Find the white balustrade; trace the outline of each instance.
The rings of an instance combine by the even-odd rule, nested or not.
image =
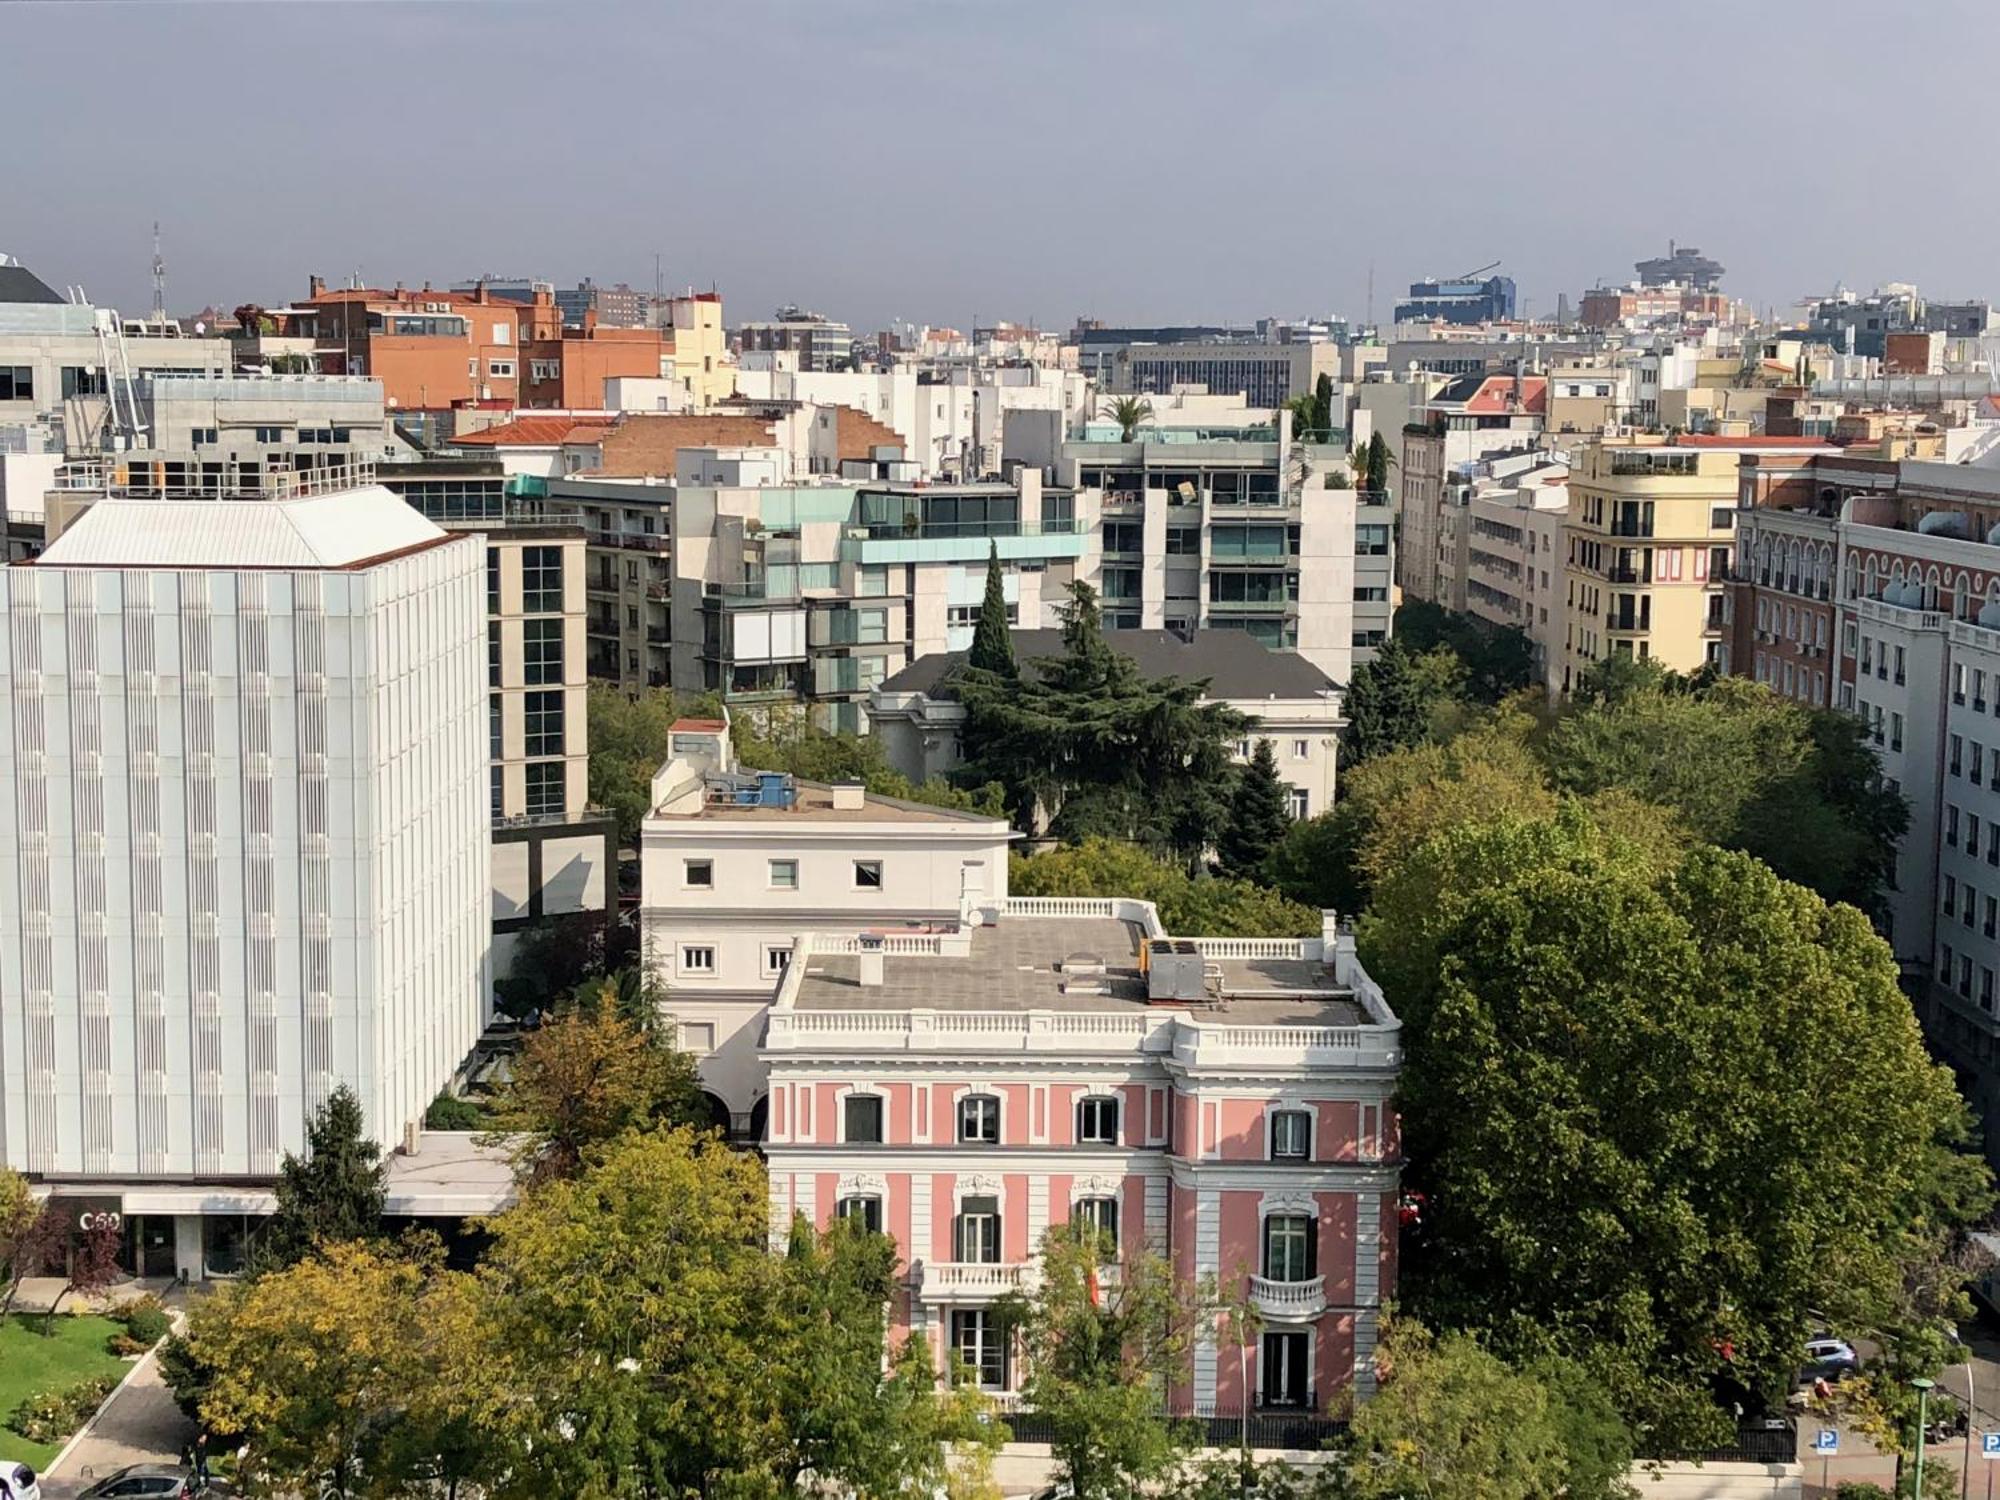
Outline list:
[[[1319,959],[1321,944],[1317,939],[1256,938],[1193,938],[1192,942],[1205,959],[1248,960],[1273,959],[1290,960]]]
[[[1250,1299],[1259,1312],[1268,1317],[1282,1319],[1300,1319],[1316,1317],[1325,1309],[1324,1276],[1316,1276],[1304,1281],[1275,1281],[1253,1274],[1249,1279]]]
[[[968,1297],[1001,1297],[1016,1291],[1031,1290],[1039,1283],[1039,1268],[1031,1263],[1002,1264],[984,1263],[925,1263],[920,1295],[928,1299],[952,1299]]]

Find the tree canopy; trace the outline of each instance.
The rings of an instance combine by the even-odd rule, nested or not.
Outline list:
[[[1889,951],[1852,907],[1829,905],[1746,856],[1709,847],[1646,850],[1572,806],[1539,821],[1514,815],[1452,827],[1412,851],[1380,883],[1360,936],[1364,957],[1402,1011],[1408,1057],[1400,1091],[1410,1183],[1429,1196],[1424,1229],[1405,1262],[1404,1290],[1419,1313],[1444,1327],[1483,1331],[1498,1353],[1529,1360],[1560,1353],[1590,1366],[1652,1443],[1699,1445],[1727,1425],[1709,1395],[1718,1380],[1780,1393],[1795,1367],[1811,1308],[1854,1327],[1883,1327],[1901,1304],[1904,1268],[1987,1200],[1985,1167],[1958,1152],[1968,1121],[1949,1074],[1927,1059]]]
[[[387,1167],[378,1144],[366,1135],[360,1103],[354,1092],[344,1084],[337,1087],[307,1122],[305,1155],[284,1154],[276,1187],[276,1210],[255,1238],[255,1264],[266,1269],[292,1265],[309,1255],[317,1245],[370,1237],[379,1233],[385,1204]]]
[[[1205,701],[1207,681],[1166,677],[1146,679],[1133,661],[1106,643],[1095,593],[1088,584],[1076,582],[1064,612],[1063,653],[1034,662],[1019,679],[969,668],[953,676],[952,688],[968,710],[962,737],[967,759],[953,778],[961,787],[999,783],[1017,827],[1072,843],[1094,836],[1131,840],[1192,866],[1217,837],[1229,813],[1230,747],[1249,725],[1249,719],[1219,701]]]
[[[1260,736],[1248,764],[1237,768],[1230,804],[1230,815],[1216,843],[1218,869],[1227,876],[1250,880],[1259,879],[1272,852],[1284,838],[1291,824],[1288,789],[1279,776],[1271,740]]]
[[[1318,911],[1288,899],[1268,887],[1244,880],[1190,875],[1179,865],[1153,856],[1129,844],[1100,838],[1030,856],[1010,854],[1009,889],[1015,896],[1119,896],[1152,901],[1158,906],[1161,923],[1172,933],[1193,936],[1310,936],[1319,934],[1321,921]]]
[[[988,564],[982,605],[968,657],[968,666],[975,670],[1012,677],[1017,673],[997,542],[996,538],[990,542]]]
[[[1456,655],[1465,668],[1465,692],[1473,702],[1492,706],[1511,694],[1534,685],[1532,642],[1519,627],[1497,627],[1425,601],[1409,601],[1397,608],[1394,621],[1396,639],[1419,656],[1443,647]]]

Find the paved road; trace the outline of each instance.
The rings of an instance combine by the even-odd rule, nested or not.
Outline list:
[[[43,1490],[46,1500],[71,1500],[94,1480],[131,1463],[176,1461],[193,1428],[179,1409],[161,1377],[157,1358],[149,1353],[104,1408],[91,1428],[69,1451],[57,1469],[44,1477]]]

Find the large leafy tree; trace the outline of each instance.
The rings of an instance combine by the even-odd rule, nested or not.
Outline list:
[[[688,696],[657,689],[631,695],[594,682],[588,692],[589,761],[589,796],[592,803],[610,809],[617,817],[621,842],[635,841],[641,820],[650,809],[651,778],[669,757],[671,724],[681,717],[720,717],[720,701],[711,696]]]
[[[1040,1285],[1029,1295],[1016,1294],[1000,1305],[1002,1322],[1016,1330],[1027,1364],[1022,1393],[1025,1404],[1048,1424],[1055,1469],[1077,1500],[1123,1500],[1175,1471],[1188,1448],[1188,1437],[1167,1418],[1166,1399],[1169,1382],[1192,1345],[1203,1311],[1193,1290],[1177,1281],[1166,1261],[1146,1250],[1127,1250],[1115,1278],[1099,1276],[1104,1247],[1094,1229],[1060,1224],[1048,1230],[1042,1249]]]
[[[1431,733],[1433,713],[1439,703],[1453,696],[1462,668],[1448,651],[1421,655],[1393,638],[1379,649],[1375,659],[1354,669],[1344,705],[1350,725],[1343,739],[1343,760],[1350,765],[1423,742]]]
[[[1180,865],[1151,855],[1131,845],[1100,838],[1031,856],[1010,855],[1009,889],[1017,896],[1123,896],[1155,902],[1162,923],[1171,933],[1193,936],[1309,936],[1320,932],[1320,914],[1269,888],[1246,880],[1191,876]]]
[[[1782,1392],[1815,1309],[1849,1329],[1886,1327],[1905,1305],[1905,1273],[1986,1201],[1986,1169],[1959,1151],[1968,1120],[1948,1073],[1927,1059],[1889,951],[1852,907],[1829,905],[1738,852],[1646,848],[1569,807],[1553,818],[1466,823],[1431,838],[1383,879],[1361,935],[1365,958],[1402,1010],[1409,1053],[1400,1093],[1411,1184],[1430,1195],[1425,1230],[1405,1262],[1405,1289],[1417,1310],[1441,1326],[1482,1331],[1504,1357],[1572,1356],[1594,1369],[1652,1450],[1702,1446],[1727,1425],[1709,1396],[1716,1381]]]
[[[1225,874],[1240,879],[1258,879],[1270,854],[1284,838],[1291,825],[1286,784],[1279,777],[1271,740],[1259,737],[1249,763],[1239,769],[1231,798],[1229,818],[1217,841],[1218,868]]]
[[[48,1205],[36,1197],[24,1176],[0,1167],[0,1318],[4,1318],[11,1310],[22,1280],[38,1273],[61,1244],[67,1232],[60,1213],[50,1213]]]
[[[489,1114],[495,1138],[506,1142],[524,1179],[531,1184],[579,1175],[591,1150],[629,1130],[707,1124],[708,1114],[692,1059],[672,1046],[661,1027],[650,1027],[623,1013],[617,981],[604,981],[593,991],[582,992],[577,1004],[526,1037],[509,1079],[493,1101]]]
[[[1414,652],[1424,654],[1443,648],[1458,656],[1466,672],[1464,691],[1473,702],[1495,705],[1508,696],[1533,685],[1533,646],[1526,633],[1517,627],[1498,627],[1425,601],[1408,601],[1397,608],[1394,623],[1396,638]]]
[[[1349,1436],[1344,1491],[1355,1500],[1396,1500],[1417,1494],[1433,1500],[1606,1500],[1630,1496],[1631,1435],[1600,1389],[1579,1368],[1550,1359],[1539,1369],[1514,1369],[1466,1333],[1435,1337],[1414,1322],[1398,1318],[1391,1326],[1380,1352],[1386,1377],[1380,1393],[1357,1409]]]
[[[969,755],[955,778],[963,786],[999,783],[1018,827],[1069,841],[1095,836],[1130,839],[1193,866],[1213,843],[1228,816],[1229,746],[1250,724],[1243,714],[1206,697],[1207,682],[1171,677],[1146,679],[1133,661],[1105,641],[1095,592],[1079,581],[1064,612],[1063,653],[1038,661],[1018,680],[994,672],[969,670],[955,677],[953,688],[968,709],[963,738]]]
[[[991,541],[981,612],[977,621],[968,659],[968,666],[976,670],[1011,677],[1017,673],[1004,590],[1004,581],[996,540]]]
[[[372,1237],[380,1232],[386,1197],[386,1166],[378,1144],[366,1135],[360,1103],[351,1088],[340,1084],[307,1122],[305,1155],[284,1154],[276,1187],[276,1210],[255,1239],[254,1262],[266,1270],[295,1264],[321,1245]]]

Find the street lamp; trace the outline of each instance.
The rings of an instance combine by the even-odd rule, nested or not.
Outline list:
[[[1934,1384],[1931,1379],[1919,1377],[1910,1382],[1919,1394],[1919,1405],[1915,1452],[1913,1494],[1920,1497],[1923,1493],[1923,1474],[1927,1413],[1927,1397]]]

